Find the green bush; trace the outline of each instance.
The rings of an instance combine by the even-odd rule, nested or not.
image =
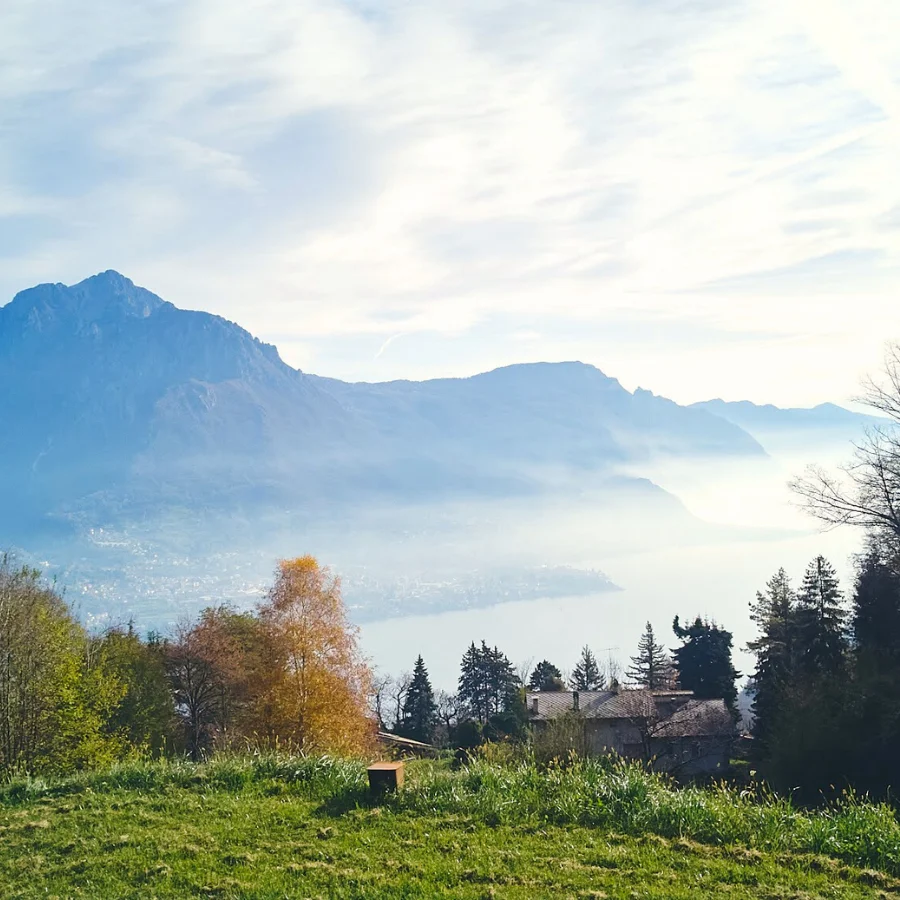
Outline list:
[[[532,743],[535,762],[540,766],[557,765],[568,765],[586,755],[584,721],[577,713],[571,712],[545,722],[535,729]]]

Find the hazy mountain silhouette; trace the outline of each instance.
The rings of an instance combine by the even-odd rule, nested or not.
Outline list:
[[[817,436],[840,440],[859,438],[867,426],[888,425],[888,419],[854,412],[832,403],[823,403],[811,408],[780,408],[770,404],[760,405],[747,401],[724,401],[719,398],[692,404],[691,408],[711,413],[743,429],[765,444],[767,438],[794,436],[801,440],[808,440],[814,432]]]
[[[108,514],[173,502],[227,507],[230,502],[325,502],[370,492],[405,497],[461,490],[501,494],[536,488],[542,471],[569,468],[601,471],[614,462],[634,461],[652,454],[760,454],[761,446],[741,428],[705,410],[686,408],[645,391],[631,392],[593,367],[579,363],[516,365],[470,378],[356,385],[304,374],[283,363],[276,350],[220,316],[179,309],[112,270],[73,285],[45,284],[22,292],[0,310],[0,382],[8,387],[0,398],[0,479],[8,517],[19,523],[53,510],[101,503]]]

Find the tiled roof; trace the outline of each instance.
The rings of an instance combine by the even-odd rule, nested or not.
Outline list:
[[[543,692],[528,692],[526,696],[529,715],[535,719],[552,719],[574,710],[573,693],[568,691],[545,691]],[[608,701],[617,695],[611,691],[579,692],[579,710],[582,715],[588,717],[597,717],[597,711]],[[537,713],[534,712],[534,703],[537,699]]]
[[[683,705],[678,707],[666,718],[660,721],[653,731],[653,736],[663,738],[686,737],[695,737],[728,734],[734,731],[734,719],[722,699],[708,699],[704,700],[690,699]]]
[[[628,719],[651,719],[656,715],[660,718],[654,729],[654,735],[670,738],[725,733],[734,729],[731,717],[723,700],[698,700],[688,691],[651,691],[643,689],[624,689],[617,691],[600,691],[578,692],[578,714],[584,718],[605,720]],[[566,691],[526,692],[528,714],[532,720],[547,721],[575,711],[574,692]]]

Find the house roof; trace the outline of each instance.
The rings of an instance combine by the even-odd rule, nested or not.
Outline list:
[[[678,707],[667,717],[661,720],[654,729],[652,736],[662,738],[712,736],[732,733],[734,729],[734,720],[724,701],[720,699],[690,699],[683,705]]]
[[[654,735],[666,738],[722,734],[733,730],[733,720],[723,700],[703,700],[694,698],[691,691],[651,691],[643,689],[624,689],[617,691],[594,691],[578,692],[578,715],[584,718],[599,720],[646,720],[656,717],[658,722],[654,727]],[[528,714],[532,721],[548,721],[574,711],[574,692],[561,691],[557,692],[526,692]]]
[[[413,749],[431,750],[435,749],[433,745],[386,732],[379,731],[377,735],[377,740],[382,743]]]

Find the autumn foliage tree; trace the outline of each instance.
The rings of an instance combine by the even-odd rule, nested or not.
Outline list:
[[[271,671],[271,654],[267,635],[259,619],[250,612],[239,612],[226,605],[204,609],[195,623],[180,625],[173,639],[165,644],[165,660],[176,708],[181,723],[183,744],[190,756],[196,759],[215,749],[244,746],[254,742],[263,714],[264,698]]]
[[[268,739],[306,751],[326,751],[340,753],[356,753],[365,750],[374,738],[374,723],[368,713],[368,699],[371,687],[371,672],[358,648],[357,630],[348,622],[338,579],[311,556],[281,561],[267,599],[259,608],[259,618],[265,630],[272,681],[262,693],[265,713],[259,724]]]

